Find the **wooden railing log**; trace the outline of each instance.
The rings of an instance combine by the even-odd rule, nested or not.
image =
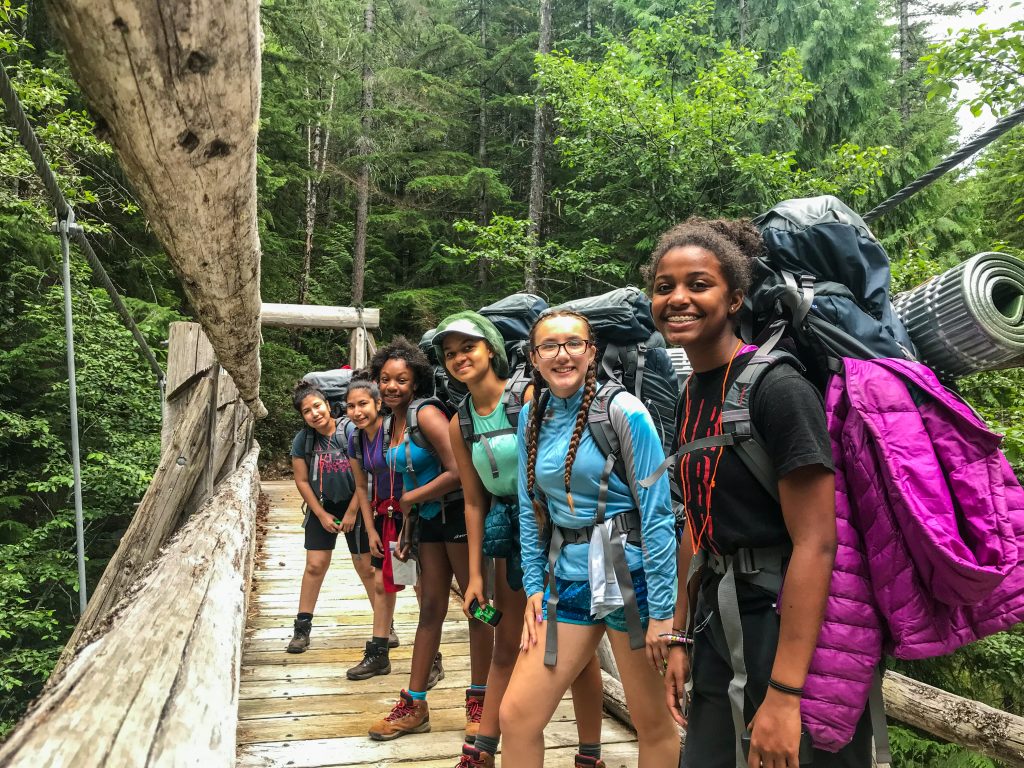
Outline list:
[[[362,327],[369,329],[379,328],[380,312],[379,308],[365,308],[296,304],[263,303],[261,310],[261,322],[263,326],[293,329],[311,328],[352,329]]]
[[[246,572],[251,568],[259,481],[256,465],[259,446],[254,446],[236,471],[219,486],[213,498],[175,535],[162,555],[110,612],[108,631],[77,653],[61,674],[53,678],[0,749],[0,764],[8,768],[37,768],[41,766],[74,766],[78,768],[140,768],[144,766],[197,766],[225,768],[234,764],[240,666],[247,591]]]
[[[961,697],[893,672],[887,672],[882,680],[886,712],[889,718],[918,728],[941,739],[961,745],[967,749],[998,761],[1009,768],[1024,768],[1024,718],[988,706],[979,702]],[[635,731],[621,684],[606,671],[602,671],[605,709],[616,719]]]
[[[976,701],[960,697],[893,672],[887,672],[882,680],[887,715],[891,718],[923,730],[942,739],[959,744],[970,750],[998,761],[1003,765],[1018,768],[1024,766],[1024,718],[988,706]]]
[[[66,664],[78,646],[84,642],[93,631],[101,627],[104,617],[165,543],[178,524],[183,503],[191,494],[207,461],[206,426],[208,419],[208,395],[211,385],[208,379],[198,382],[196,394],[183,418],[179,421],[139,507],[102,575],[57,664],[57,671]]]

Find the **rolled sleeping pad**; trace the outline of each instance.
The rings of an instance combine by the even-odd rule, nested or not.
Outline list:
[[[918,350],[919,358],[946,380],[984,371],[1024,366],[1024,261],[1003,253],[983,252],[893,299],[893,304]]]

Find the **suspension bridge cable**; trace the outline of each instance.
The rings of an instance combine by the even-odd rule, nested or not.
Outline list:
[[[70,208],[44,155],[34,131],[25,113],[5,67],[0,66],[0,96],[17,130],[22,144],[32,159],[35,169],[56,209],[58,221],[67,220]],[[68,232],[86,256],[98,280],[107,292],[124,325],[132,334],[144,359],[154,373],[159,387],[163,389],[164,373],[145,339],[87,239],[81,226]]]
[[[995,125],[966,144],[926,173],[863,215],[863,219],[868,223],[887,213],[900,204],[991,143],[1011,129],[1024,122],[1024,106],[998,121]]]

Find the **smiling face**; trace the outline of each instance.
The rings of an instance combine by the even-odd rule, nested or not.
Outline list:
[[[557,315],[542,320],[535,326],[531,335],[531,359],[534,366],[547,383],[552,393],[557,397],[569,398],[584,385],[588,368],[595,358],[596,353],[586,321],[578,317],[569,315]],[[540,355],[546,348],[556,352],[553,357],[547,358]],[[581,354],[573,355],[565,348],[576,351],[581,342],[584,347]],[[558,345],[557,349],[547,345]]]
[[[712,368],[728,360],[717,361],[723,350],[728,356],[736,342],[733,317],[742,304],[742,291],[731,288],[715,253],[699,246],[690,245],[673,248],[666,252],[657,265],[652,286],[652,311],[656,325],[669,344],[684,347],[697,371],[708,365]]]
[[[331,412],[329,404],[319,395],[312,394],[305,397],[300,406],[300,412],[306,424],[315,430],[328,433],[331,421]]]
[[[376,422],[380,417],[381,400],[374,399],[370,391],[364,388],[350,388],[347,397],[347,414],[349,418],[357,428],[365,430]]]
[[[444,363],[449,373],[459,381],[467,384],[473,381],[477,381],[486,376],[491,368],[491,361],[494,355],[489,346],[484,340],[457,333],[452,333],[445,336],[443,340]]]
[[[381,369],[379,383],[383,403],[395,413],[403,412],[412,401],[415,390],[415,377],[413,371],[405,360],[398,358],[391,358],[385,362]]]

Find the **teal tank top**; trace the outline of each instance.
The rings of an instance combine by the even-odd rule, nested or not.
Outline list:
[[[479,415],[470,399],[470,413],[475,433],[479,438],[472,443],[471,456],[473,464],[485,488],[494,496],[517,497],[518,468],[519,456],[516,433],[506,415],[504,403],[500,402],[493,412],[486,416]],[[493,465],[484,443],[486,439],[493,456]],[[496,467],[498,477],[493,476]]]

